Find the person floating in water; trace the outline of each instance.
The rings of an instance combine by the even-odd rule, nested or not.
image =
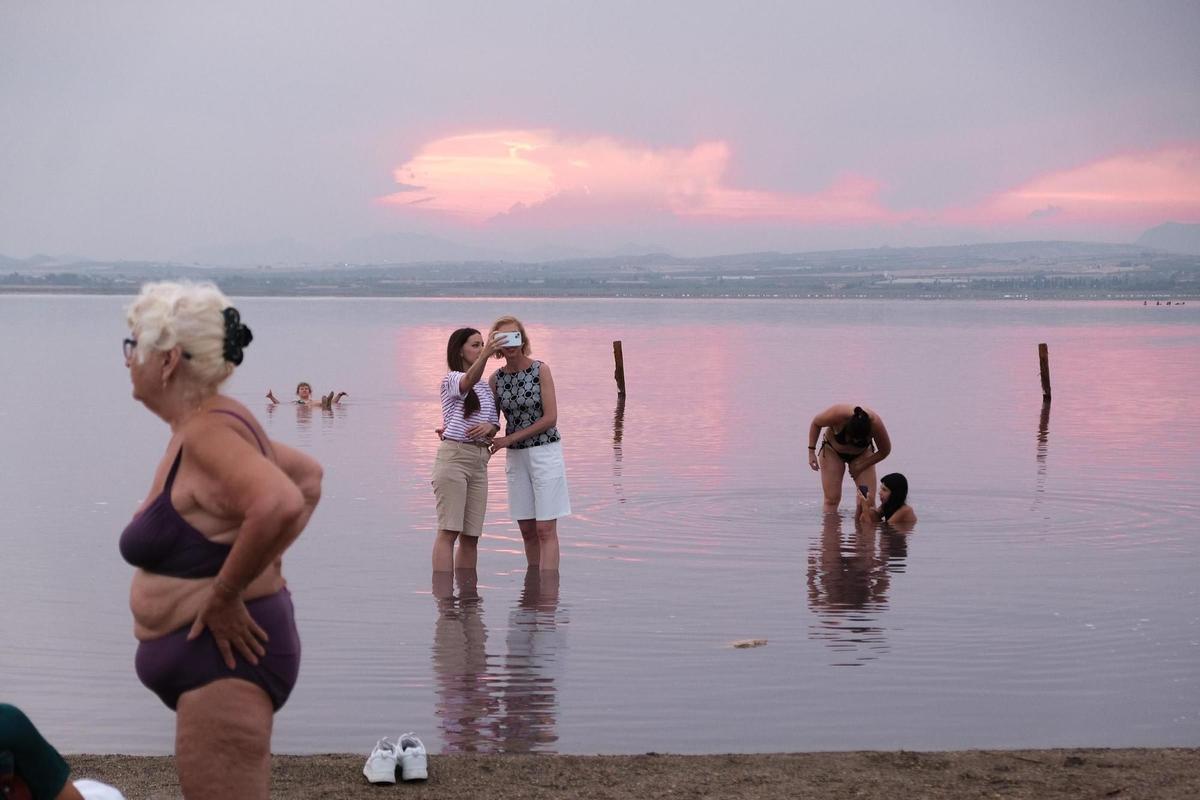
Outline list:
[[[825,511],[836,510],[840,502],[843,477],[847,470],[856,484],[868,486],[868,500],[873,501],[873,490],[876,480],[875,465],[891,453],[891,442],[882,418],[874,410],[848,404],[838,404],[830,407],[813,417],[808,436],[808,463],[812,470],[821,472]]]
[[[881,477],[878,495],[880,502],[879,508],[873,508],[865,494],[860,494],[858,498],[858,518],[863,523],[873,525],[884,523],[899,529],[909,528],[917,522],[917,516],[912,506],[908,504],[908,482],[905,476],[899,473],[892,473]]]
[[[330,409],[335,405],[339,405],[343,397],[347,397],[348,393],[343,391],[333,392],[314,399],[311,384],[301,381],[296,388],[296,399],[292,402],[297,405],[312,407],[319,406],[325,409]],[[280,400],[273,394],[273,390],[269,389],[266,396],[272,405],[281,404]]]

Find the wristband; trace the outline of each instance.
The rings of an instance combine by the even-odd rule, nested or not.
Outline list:
[[[810,450],[814,450],[817,448],[814,446],[809,446],[808,449]]]

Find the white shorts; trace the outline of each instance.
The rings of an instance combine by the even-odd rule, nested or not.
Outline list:
[[[522,449],[506,448],[506,473],[510,514],[514,520],[533,519],[547,521],[570,515],[571,511],[561,441]]]

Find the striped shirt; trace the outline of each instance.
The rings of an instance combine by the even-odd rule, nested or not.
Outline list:
[[[460,393],[459,388],[461,380],[465,373],[452,371],[443,378],[440,389],[444,431],[443,438],[461,442],[484,441],[482,438],[473,440],[468,436],[468,429],[485,422],[499,426],[499,418],[493,393],[487,381],[482,380],[474,385],[474,390],[480,401],[480,409],[465,419],[463,415],[466,393]]]

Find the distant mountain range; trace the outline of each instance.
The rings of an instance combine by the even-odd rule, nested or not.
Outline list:
[[[546,249],[521,258],[492,250],[459,246],[436,237],[405,234],[356,240],[351,246],[309,261],[314,251],[289,239],[227,248],[209,248],[195,253],[196,259],[169,262],[96,260],[74,256],[56,257],[40,254],[22,260],[0,255],[0,271],[23,273],[68,271],[77,273],[100,272],[143,275],[168,266],[178,274],[214,269],[269,269],[284,272],[380,267],[413,268],[455,265],[460,268],[494,264],[539,266],[545,270],[584,271],[599,267],[636,269],[650,265],[660,269],[678,266],[718,269],[851,266],[899,270],[952,265],[959,267],[994,265],[1020,269],[1091,259],[1113,260],[1132,259],[1150,250],[1200,254],[1200,225],[1167,224],[1147,231],[1136,244],[1059,241],[1006,242],[940,246],[789,252],[766,251],[699,257],[681,257],[662,252],[621,248],[622,255],[580,256],[570,251]],[[395,258],[397,251],[404,251],[405,258]]]
[[[908,248],[889,248],[801,252],[755,252],[696,258],[657,253],[545,260],[431,260],[421,263],[356,263],[348,261],[303,265],[216,266],[202,263],[59,260],[44,256],[23,260],[0,258],[0,293],[53,293],[132,294],[146,280],[181,279],[214,280],[231,296],[331,296],[696,297],[1053,298],[1094,298],[1173,299],[1200,297],[1200,256],[1172,252],[1137,244],[1043,241]]]
[[[1187,224],[1172,222],[1168,222],[1148,230],[1137,239],[1137,244],[1173,252],[1195,255],[1200,255],[1200,224]]]

